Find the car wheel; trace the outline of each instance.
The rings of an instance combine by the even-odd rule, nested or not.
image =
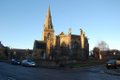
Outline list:
[[[117,69],[117,66],[114,66],[114,69]]]
[[[107,69],[110,69],[109,65],[108,67],[107,65]]]

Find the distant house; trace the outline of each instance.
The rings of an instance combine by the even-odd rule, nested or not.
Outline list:
[[[0,48],[4,48],[4,46],[1,42],[0,40]]]
[[[8,56],[7,52],[8,54],[8,47],[5,47],[1,42],[0,40],[0,59],[6,59]]]
[[[96,58],[100,60],[104,60],[105,61],[111,59],[119,59],[120,61],[120,51],[119,50],[111,49],[112,50],[100,51],[96,54],[97,53],[94,53],[98,56],[94,58]]]
[[[33,50],[27,49],[11,49],[10,52],[10,58],[15,58],[23,60],[23,59],[30,58],[32,56]]]
[[[120,61],[120,51],[115,49],[111,49],[113,50],[110,50],[111,58],[115,59],[119,59]]]

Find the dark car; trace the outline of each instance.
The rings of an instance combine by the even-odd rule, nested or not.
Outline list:
[[[11,58],[11,64],[21,65],[19,64],[21,64],[20,60],[16,59],[17,58],[13,58],[12,60]]]
[[[26,59],[24,60],[20,63],[24,66],[35,67],[36,65],[36,63],[31,59]]]
[[[116,69],[117,67],[116,60],[108,60],[106,64],[106,66],[108,69],[112,68]]]

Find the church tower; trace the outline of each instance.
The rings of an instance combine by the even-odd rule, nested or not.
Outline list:
[[[45,43],[48,39],[52,41],[53,41],[54,37],[54,31],[53,27],[51,14],[50,7],[51,6],[49,6],[46,18],[44,25],[43,35],[42,36],[43,41],[45,41]]]
[[[47,51],[46,49],[48,56],[51,52],[51,48],[54,44],[54,31],[53,27],[51,14],[50,7],[51,6],[49,6],[47,14],[44,25],[44,28],[42,36],[43,41],[45,41],[47,45]]]

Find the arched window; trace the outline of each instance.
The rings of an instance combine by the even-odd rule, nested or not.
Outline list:
[[[41,51],[41,55],[40,55],[42,59],[45,59],[45,52],[43,51]]]
[[[66,47],[66,43],[64,42],[62,42],[61,47]]]
[[[51,35],[49,32],[47,35],[48,40],[49,38],[50,40]]]
[[[79,45],[77,41],[74,41],[73,43],[73,47],[71,48],[78,49]]]

